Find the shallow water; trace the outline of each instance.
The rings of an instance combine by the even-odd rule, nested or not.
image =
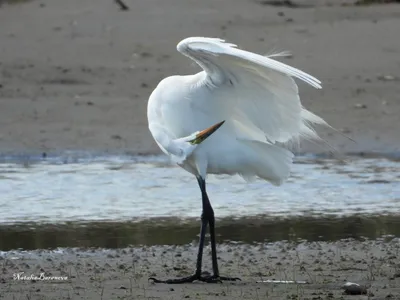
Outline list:
[[[88,157],[64,156],[31,159],[26,157],[1,157],[0,162],[0,223],[5,223],[35,222],[60,223],[71,221],[139,221],[145,219],[164,217],[190,218],[199,216],[201,207],[200,194],[195,178],[183,170],[170,164],[164,157],[142,157],[116,156]],[[282,187],[275,187],[261,180],[247,183],[239,176],[209,176],[207,189],[217,217],[222,218],[233,216],[240,217],[262,214],[271,217],[286,217],[302,215],[314,216],[324,214],[338,215],[367,214],[390,214],[400,212],[400,161],[383,158],[371,158],[349,157],[345,160],[309,157],[299,157],[293,167],[292,176]]]
[[[145,245],[176,245],[197,244],[200,224],[200,219],[155,218],[155,219],[136,222],[69,222],[65,224],[44,224],[26,223],[0,226],[0,252],[15,249],[31,250],[36,249],[53,249],[61,247],[69,247],[120,248]],[[236,219],[228,218],[219,219],[216,223],[216,237],[218,243],[225,242],[244,243],[249,244],[281,241],[285,240],[294,242],[305,241],[334,241],[347,238],[360,239],[373,239],[382,238],[390,240],[394,237],[400,237],[400,217],[396,215],[359,215],[336,217],[338,216],[291,217],[287,218],[260,215]]]

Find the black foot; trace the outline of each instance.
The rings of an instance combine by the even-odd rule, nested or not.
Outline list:
[[[175,279],[159,280],[153,277],[150,277],[149,280],[151,280],[155,283],[177,284],[190,283],[191,283],[195,281],[201,281],[207,283],[221,283],[224,281],[241,281],[241,279],[239,278],[231,277],[227,277],[211,275],[202,276],[200,275],[192,275],[192,276],[181,278]]]

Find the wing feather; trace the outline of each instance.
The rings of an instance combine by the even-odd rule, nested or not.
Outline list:
[[[321,82],[314,77],[302,71],[270,58],[274,55],[267,57],[239,49],[235,45],[220,39],[196,37],[191,37],[180,42],[177,46],[178,51],[190,58],[200,65],[207,74],[206,83],[213,88],[218,88],[218,99],[233,114],[232,118],[237,122],[245,123],[248,130],[255,129],[263,132],[268,142],[273,143],[285,143],[302,137],[308,139],[315,139],[319,137],[312,128],[312,124],[327,124],[323,119],[304,109],[301,104],[298,92],[298,88],[292,77],[297,78],[316,88],[321,88]]]

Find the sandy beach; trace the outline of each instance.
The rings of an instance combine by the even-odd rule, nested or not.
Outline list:
[[[364,6],[354,6],[354,1],[314,0],[297,0],[294,6],[270,4],[278,1],[242,0],[167,0],[125,1],[131,10],[123,11],[111,0],[60,0],[22,1],[12,5],[0,0],[0,154],[32,153],[61,153],[67,150],[86,151],[95,153],[160,154],[148,130],[146,111],[148,97],[161,79],[174,74],[192,74],[200,70],[195,64],[176,51],[176,43],[189,36],[206,36],[223,38],[247,50],[264,54],[288,49],[293,55],[281,61],[310,73],[322,81],[323,89],[318,91],[299,83],[300,95],[304,106],[353,139],[356,144],[330,129],[318,129],[320,135],[341,153],[366,152],[400,153],[400,105],[400,5],[392,4]],[[0,252],[0,299],[272,299],[400,299],[400,244],[398,238],[384,237],[373,240],[364,238],[309,242],[305,241],[244,244],[240,243],[227,243],[218,245],[221,275],[242,277],[242,282],[205,285],[198,283],[175,286],[153,284],[147,280],[150,275],[164,278],[189,275],[194,269],[197,243],[182,245],[137,246],[112,250],[93,248]],[[347,280],[366,286],[362,296],[344,295],[341,287]],[[26,275],[64,276],[67,280],[14,280],[14,275],[22,272]],[[306,143],[301,151],[319,153],[327,149]],[[258,282],[267,280],[299,280],[307,283],[290,284]],[[205,270],[211,270],[209,248],[205,248]]]
[[[29,152],[34,153],[70,150],[82,150],[106,152],[160,153],[147,128],[146,107],[149,95],[161,79],[173,74],[188,74],[197,72],[200,68],[176,51],[176,44],[187,36],[205,36],[222,37],[246,49],[260,53],[285,50],[291,51],[293,56],[282,61],[312,74],[323,82],[323,90],[315,90],[300,83],[301,100],[307,108],[323,117],[333,126],[355,139],[356,144],[329,130],[318,130],[324,138],[341,152],[363,151],[395,152],[400,149],[399,129],[400,95],[400,40],[395,38],[398,34],[400,6],[395,4],[367,6],[353,6],[350,1],[297,1],[300,5],[294,8],[269,5],[262,1],[251,0],[215,1],[127,1],[130,11],[121,11],[113,1],[42,0],[16,5],[3,5],[0,10],[0,151],[4,153]],[[327,149],[312,145],[304,145],[303,151],[323,152]]]

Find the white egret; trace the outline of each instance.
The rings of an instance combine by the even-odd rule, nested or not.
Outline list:
[[[169,283],[183,283],[196,281],[213,282],[239,279],[220,276],[217,262],[214,213],[206,191],[206,174],[239,174],[245,178],[256,176],[279,186],[289,175],[294,154],[284,145],[302,138],[309,139],[320,139],[311,125],[318,124],[329,126],[323,119],[303,108],[299,97],[298,88],[293,78],[298,78],[316,88],[321,89],[321,81],[306,73],[271,58],[282,54],[264,56],[238,49],[235,45],[216,38],[191,37],[183,40],[177,45],[177,50],[197,63],[204,70],[194,75],[182,76],[173,76],[163,79],[152,93],[149,99],[147,112],[150,131],[158,146],[182,168],[196,176],[202,194],[202,204],[201,227],[196,269],[193,275],[186,278],[162,280],[151,278],[154,282]],[[201,273],[204,239],[207,227],[209,225],[212,256],[213,275],[205,276]]]

